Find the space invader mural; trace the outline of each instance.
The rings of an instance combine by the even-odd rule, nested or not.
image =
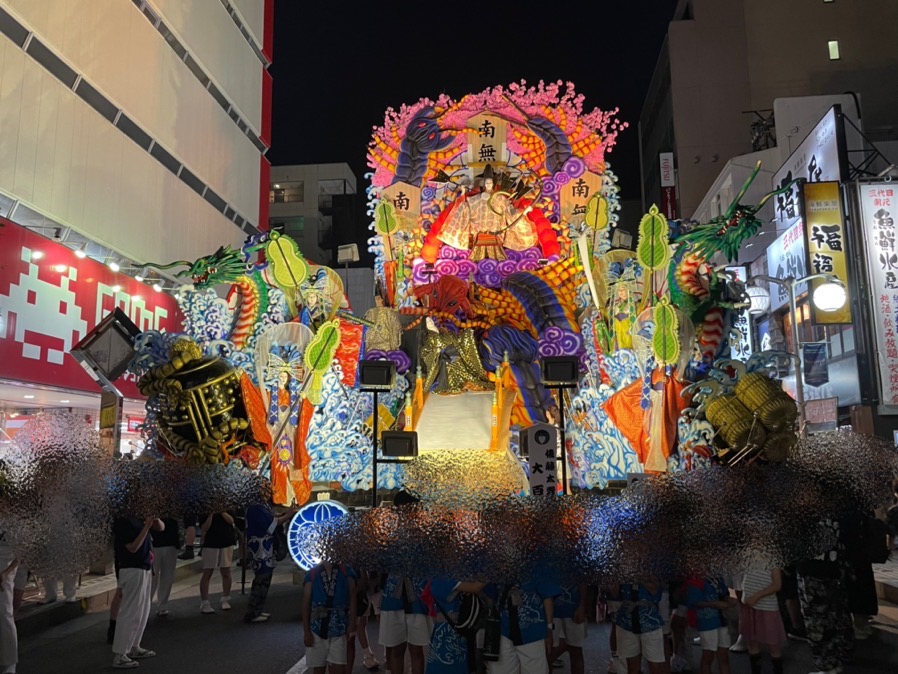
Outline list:
[[[76,256],[72,249],[0,217],[0,379],[95,392],[98,386],[76,360],[66,354],[109,313],[118,308],[126,314],[140,330],[180,331],[182,318],[176,302],[170,294],[159,291],[124,274],[115,272],[100,261]],[[135,382],[123,378],[118,381],[119,389],[126,397],[140,398]]]
[[[8,296],[0,293],[0,307],[5,323],[14,325],[14,341],[21,346],[21,357],[62,365],[67,351],[87,332],[88,324],[82,317],[75,293],[69,285],[77,279],[78,270],[71,265],[62,273],[58,285],[39,278],[37,265],[32,259],[32,249],[22,247],[21,260],[28,264],[28,274],[20,273],[18,285],[10,285]],[[6,325],[7,330],[12,326]]]

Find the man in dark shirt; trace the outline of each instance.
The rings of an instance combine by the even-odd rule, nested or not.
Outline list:
[[[233,560],[233,548],[236,542],[236,535],[234,527],[234,518],[226,512],[207,515],[203,518],[201,527],[203,547],[202,552],[203,571],[200,583],[201,603],[200,611],[205,614],[210,614],[215,612],[209,600],[209,587],[215,568],[219,569],[221,575],[223,592],[221,600],[221,610],[231,610],[230,593],[232,582],[231,568]]]
[[[153,556],[150,530],[161,531],[165,528],[162,521],[151,517],[143,520],[132,518],[116,518],[113,526],[115,562],[118,586],[123,594],[113,644],[114,661],[112,667],[121,669],[138,667],[136,659],[154,657],[156,652],[140,647],[149,614],[152,600],[152,585],[151,572]]]

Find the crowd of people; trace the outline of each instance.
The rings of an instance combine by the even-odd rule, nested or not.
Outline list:
[[[360,652],[362,664],[369,670],[417,674],[546,674],[566,656],[572,674],[585,673],[584,649],[589,621],[607,622],[611,624],[609,674],[638,674],[646,661],[649,674],[691,671],[730,674],[730,658],[744,652],[753,674],[783,673],[783,647],[790,638],[809,643],[819,674],[839,674],[850,660],[856,642],[872,636],[870,621],[878,609],[871,564],[887,561],[898,533],[897,504],[885,513],[863,513],[820,523],[830,534],[830,550],[789,568],[756,568],[736,577],[638,578],[632,582],[598,587],[554,577],[547,572],[521,584],[485,583],[446,578],[419,578],[324,561],[304,574],[301,609],[306,662],[314,674],[348,674]],[[264,609],[275,566],[287,556],[283,527],[295,511],[277,511],[271,503],[258,503],[239,515],[225,512],[186,516],[184,553],[178,520],[171,518],[119,518],[114,521],[113,538],[117,591],[111,605],[108,640],[112,647],[114,669],[134,668],[156,653],[141,644],[154,601],[156,616],[167,617],[177,559],[192,558],[195,539],[201,539],[200,613],[230,610],[234,549],[240,550],[238,562],[252,567],[253,581],[243,621],[262,624],[271,617]],[[17,583],[28,574],[19,566],[4,535],[0,534],[0,674],[14,673],[18,658],[14,613],[23,597]],[[57,602],[59,578],[44,578],[44,603]],[[383,657],[378,657],[368,636],[368,623],[376,618]],[[75,601],[77,577],[61,578],[65,600]],[[223,593],[214,605],[209,591],[217,569]],[[692,663],[689,636],[702,654]],[[393,504],[407,504],[413,500],[401,491]]]

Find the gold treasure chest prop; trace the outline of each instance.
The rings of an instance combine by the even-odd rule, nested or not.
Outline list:
[[[170,362],[152,369],[142,377],[138,385],[144,395],[157,396],[159,413],[158,425],[160,438],[174,455],[182,457],[193,464],[226,462],[229,457],[237,453],[243,444],[238,436],[250,426],[241,396],[241,373],[220,357],[203,357],[200,349],[193,341],[179,339],[172,348]]]

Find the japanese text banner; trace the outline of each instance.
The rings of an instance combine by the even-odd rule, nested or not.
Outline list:
[[[814,307],[814,319],[817,324],[847,324],[852,322],[849,280],[847,266],[845,230],[839,182],[827,182],[807,183],[803,184],[804,208],[806,224],[805,229],[807,248],[809,274],[829,273],[838,278],[846,289],[848,297],[842,309],[830,312],[819,311]],[[826,282],[823,278],[812,281],[813,289]]]
[[[898,249],[896,245],[895,210],[895,187],[889,183],[859,185],[862,216],[862,228],[866,236],[867,263],[869,272],[874,315],[873,333],[875,337],[881,392],[881,403],[885,405],[898,405],[898,330]]]

